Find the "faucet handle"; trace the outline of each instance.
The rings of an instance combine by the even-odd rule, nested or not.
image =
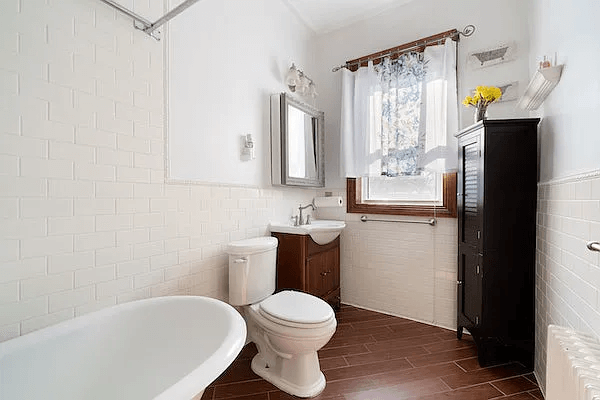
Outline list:
[[[293,226],[298,226],[299,224],[298,220],[298,216],[296,215],[297,216],[292,216],[291,215],[290,220]]]
[[[305,222],[306,225],[311,224],[311,214],[307,214]]]

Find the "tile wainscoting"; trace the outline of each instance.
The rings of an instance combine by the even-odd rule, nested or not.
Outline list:
[[[539,184],[538,190],[537,239],[536,274],[536,338],[535,371],[542,390],[545,386],[547,326],[551,324],[557,324],[595,335],[600,337],[600,299],[598,293],[600,289],[600,253],[591,251],[586,248],[586,242],[590,240],[600,240],[600,170],[591,173]]]
[[[416,224],[380,222],[360,222],[360,214],[347,214],[345,208],[331,208],[317,210],[318,218],[345,220],[347,225],[341,236],[341,296],[344,303],[452,329],[456,329],[457,228],[457,219],[449,218],[438,218],[436,226],[432,227],[426,224]],[[410,219],[423,220],[423,217],[377,216],[378,219]],[[336,190],[331,194],[345,198],[345,190]]]

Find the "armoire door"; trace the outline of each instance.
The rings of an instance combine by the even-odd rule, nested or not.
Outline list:
[[[481,317],[482,303],[482,293],[481,270],[483,258],[481,246],[483,214],[483,195],[482,190],[483,164],[481,154],[482,144],[480,135],[473,135],[463,139],[459,143],[459,161],[457,202],[459,222],[458,277],[458,290],[457,335],[461,336],[463,327],[471,327],[479,325]]]

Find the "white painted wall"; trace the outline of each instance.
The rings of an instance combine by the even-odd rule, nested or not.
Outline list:
[[[470,23],[478,28],[473,36],[462,39],[459,45],[459,98],[463,99],[476,85],[488,85],[519,81],[522,92],[528,80],[528,35],[526,2],[520,0],[490,1],[471,0],[456,2],[440,0],[423,0],[409,3],[333,32],[319,36],[317,40],[320,93],[318,104],[326,113],[326,183],[329,190],[345,196],[345,179],[339,174],[339,128],[341,75],[330,71],[333,66],[342,65],[345,61],[454,28],[461,30]],[[320,216],[347,220],[349,226],[342,236],[342,301],[455,329],[456,317],[456,243],[457,221],[453,219],[440,219],[438,226],[359,222],[357,214],[347,214],[342,210],[319,210]],[[517,60],[481,69],[471,69],[466,64],[468,53],[513,41],[517,43]],[[527,116],[524,112],[515,110],[516,101],[490,106],[489,117],[508,117]],[[462,127],[473,123],[473,109],[461,107]]]
[[[600,113],[600,79],[598,75],[600,60],[597,43],[600,30],[595,16],[600,15],[600,3],[593,0],[578,0],[567,3],[559,0],[534,0],[532,4],[531,23],[532,28],[530,62],[532,74],[543,55],[557,55],[558,62],[565,64],[562,79],[536,114],[542,117],[539,132],[541,182],[539,188],[537,248],[536,333],[535,372],[543,389],[545,384],[547,325],[552,323],[571,327],[600,337],[600,260],[598,254],[585,249],[585,241],[600,240],[600,141],[597,118]]]
[[[313,34],[280,0],[236,1],[205,0],[196,4],[172,22],[170,27],[169,86],[169,130],[170,176],[175,179],[193,180],[207,182],[268,186],[270,182],[270,130],[269,95],[287,90],[283,79],[292,61],[301,68],[312,77],[314,51],[310,44]],[[256,160],[243,162],[240,158],[241,145],[240,137],[249,133],[255,138]]]
[[[600,112],[600,80],[598,76],[598,66],[600,62],[599,46],[597,42],[600,31],[595,15],[600,11],[600,3],[593,0],[578,0],[568,3],[552,0],[535,0],[532,4],[532,43],[530,55],[531,76],[538,61],[545,55],[553,56],[556,52],[558,64],[565,64],[561,81],[542,106],[539,113],[543,118],[540,131],[541,163],[541,182],[600,169],[599,151],[600,147],[597,118]]]
[[[281,189],[257,185],[264,182],[267,144],[262,139],[268,133],[268,93],[279,87],[275,79],[286,58],[307,59],[304,44],[310,32],[301,30],[289,11],[281,7],[280,0],[252,1],[256,7],[278,10],[256,24],[278,26],[279,36],[254,37],[247,26],[227,25],[239,48],[267,52],[269,69],[258,80],[220,79],[218,88],[199,81],[203,96],[214,99],[222,93],[237,93],[244,84],[246,98],[219,108],[219,124],[206,117],[211,137],[245,133],[248,129],[261,138],[255,170],[247,179],[254,187],[244,187],[227,184],[165,184],[163,125],[163,44],[132,28],[132,22],[97,0],[48,1],[40,0],[3,0],[0,15],[0,228],[0,341],[5,340],[95,310],[135,299],[174,294],[195,294],[227,299],[227,256],[224,250],[229,241],[265,235],[269,220],[287,220],[299,202],[307,203],[315,195],[313,190]],[[204,7],[222,2],[232,21],[239,21],[249,11],[242,0],[206,1]],[[235,172],[230,166],[232,150],[224,144],[211,150],[223,156],[212,161],[209,170]],[[135,2],[135,11],[153,20],[163,13],[161,1]],[[196,35],[214,38],[213,52],[222,47],[219,38],[200,24],[193,24]],[[206,62],[198,57],[186,65],[191,73],[201,70]],[[286,47],[296,37],[300,45]],[[182,128],[184,134],[198,127]],[[223,19],[219,13],[210,17]]]

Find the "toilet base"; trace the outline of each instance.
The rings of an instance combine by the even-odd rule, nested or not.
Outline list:
[[[259,352],[252,360],[251,367],[252,371],[265,380],[269,382],[281,390],[289,394],[299,397],[305,398],[317,396],[319,394],[323,391],[326,385],[326,380],[320,369],[316,380],[306,385],[300,386],[282,378],[279,374],[274,373],[275,368],[269,368]],[[317,370],[318,368],[318,360],[317,362]]]

